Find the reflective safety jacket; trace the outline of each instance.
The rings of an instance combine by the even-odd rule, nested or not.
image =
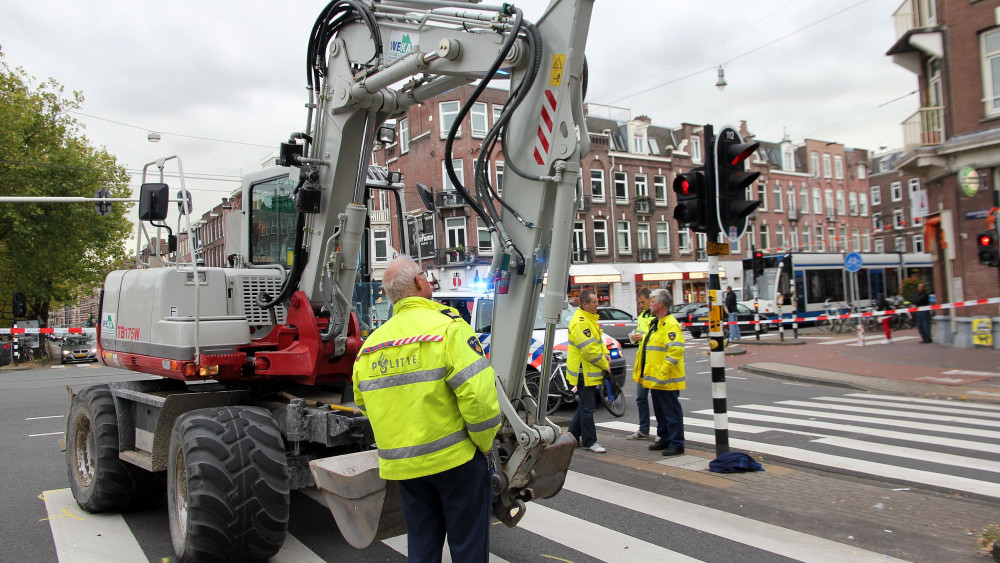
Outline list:
[[[407,297],[395,304],[392,318],[373,332],[358,354],[353,371],[353,383],[356,405],[369,417],[378,449],[380,477],[389,480],[411,479],[442,472],[468,462],[477,451],[486,452],[490,450],[501,421],[495,374],[475,333],[456,310],[420,297]]]
[[[650,324],[650,330],[639,346],[633,370],[633,380],[642,384],[646,388],[662,390],[682,390],[686,388],[685,380],[684,349],[685,342],[680,324],[672,315],[668,315]]]
[[[656,318],[648,308],[639,313],[636,332],[644,339],[647,332],[648,332],[651,321]]]
[[[569,340],[567,348],[567,379],[570,385],[578,386],[579,374],[584,374],[584,386],[597,386],[603,382],[603,372],[610,369],[609,362],[609,352],[604,342],[603,334],[597,322],[598,314],[591,314],[579,307],[568,325]]]

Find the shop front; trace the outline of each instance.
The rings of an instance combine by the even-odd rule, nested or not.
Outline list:
[[[570,304],[576,305],[581,291],[585,289],[593,290],[597,294],[600,306],[611,306],[613,302],[612,297],[617,291],[622,281],[622,274],[616,269],[610,265],[604,264],[586,264],[584,265],[571,265],[569,271],[569,280],[568,297]]]

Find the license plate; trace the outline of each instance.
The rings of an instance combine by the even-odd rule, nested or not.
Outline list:
[[[75,357],[78,358],[84,358],[88,355],[84,354],[75,354]]]

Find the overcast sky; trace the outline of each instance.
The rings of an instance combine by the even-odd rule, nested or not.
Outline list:
[[[0,0],[0,44],[8,66],[20,66],[38,79],[54,78],[69,90],[83,91],[85,100],[80,119],[93,145],[104,146],[133,172],[160,156],[181,155],[198,211],[205,211],[238,186],[239,174],[253,170],[289,133],[305,129],[305,52],[308,34],[325,1],[305,0],[284,2],[183,0],[159,3],[130,0]],[[587,49],[590,72],[588,101],[632,109],[632,116],[649,115],[655,125],[674,127],[682,123],[725,125],[745,120],[760,140],[779,141],[786,132],[795,143],[809,137],[873,150],[902,145],[901,121],[917,109],[916,78],[883,55],[895,41],[892,16],[901,0],[843,0],[835,2],[780,0],[596,0]],[[531,21],[539,18],[547,1],[515,2]],[[728,87],[721,92],[715,88],[718,66],[723,64]],[[146,140],[147,131],[160,131],[163,141],[153,145]]]

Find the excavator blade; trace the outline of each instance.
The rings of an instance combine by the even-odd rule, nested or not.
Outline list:
[[[533,491],[533,499],[539,499],[550,498],[558,493],[563,486],[577,442],[571,433],[565,432],[552,444],[545,447],[532,469],[534,477],[530,486]]]
[[[362,549],[376,541],[402,534],[406,532],[399,493],[395,482],[382,479],[378,472],[378,459],[376,450],[319,459],[310,462],[310,468],[316,485],[322,492],[344,538],[355,548]]]

